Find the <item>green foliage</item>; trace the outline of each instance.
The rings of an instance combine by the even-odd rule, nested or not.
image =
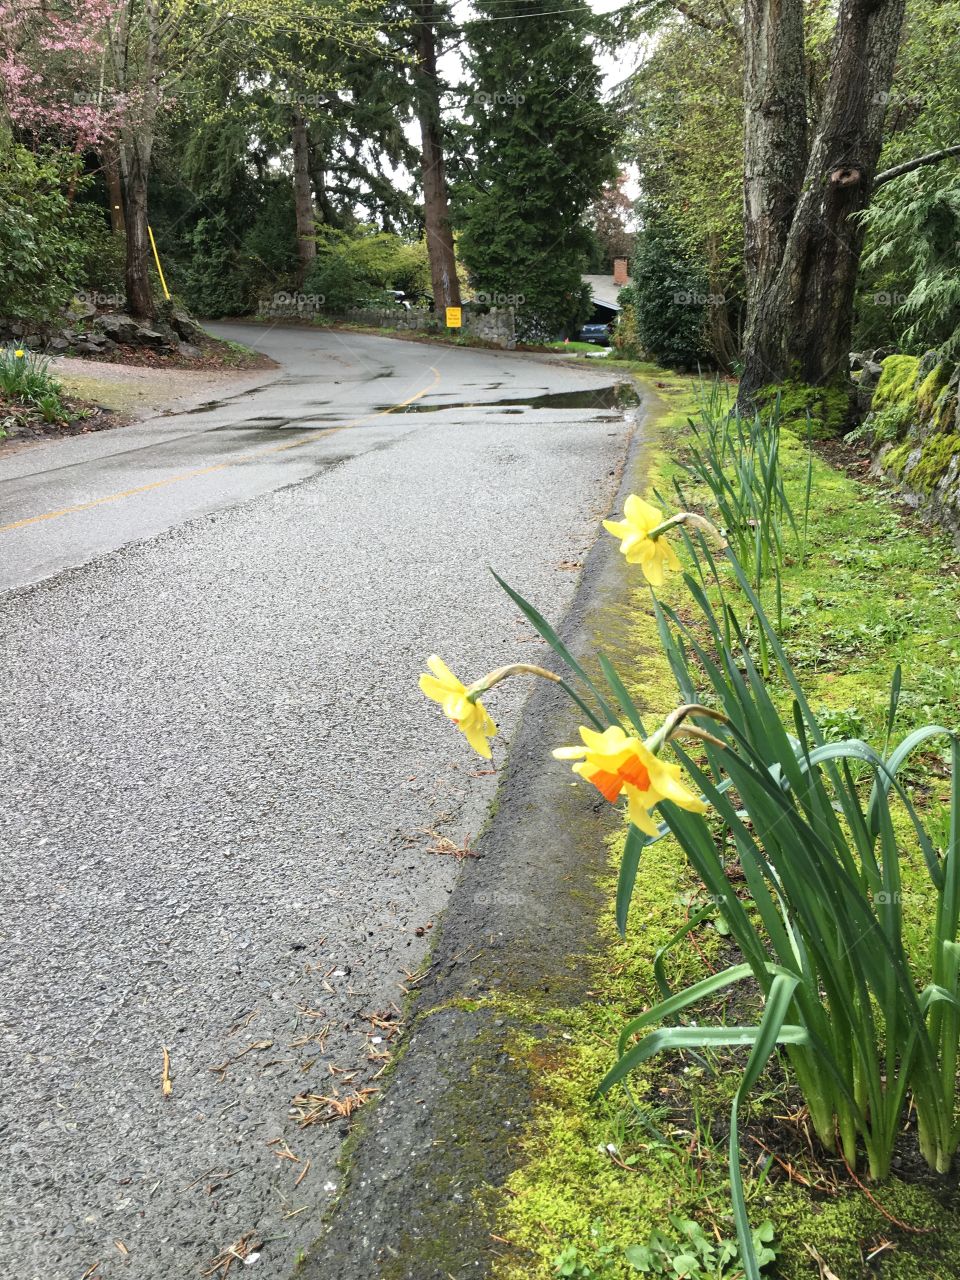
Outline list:
[[[775,402],[770,412],[744,420],[736,408],[730,413],[729,397],[718,381],[708,392],[702,387],[699,420],[690,420],[691,439],[684,467],[689,483],[674,482],[680,510],[698,509],[703,496],[708,494],[728,539],[735,545],[740,562],[748,567],[756,591],[772,574],[778,581],[789,539],[798,558],[804,557],[811,487],[812,453],[807,456],[806,508],[802,517],[803,533],[788,499],[780,469],[781,415]],[[693,495],[689,485],[697,486]]]
[[[59,393],[63,386],[49,371],[50,360],[12,345],[0,350],[0,391],[8,397],[35,404],[46,395]]]
[[[84,282],[85,269],[90,253],[90,235],[97,218],[90,208],[68,198],[67,192],[70,181],[81,187],[84,181],[77,177],[78,159],[72,154],[49,151],[36,155],[12,140],[10,133],[0,126],[0,306],[5,316],[40,321],[54,317]]]
[[[873,299],[886,300],[892,312],[894,342],[899,348],[919,353],[934,345],[943,359],[960,357],[960,176],[938,167],[918,170],[884,186],[863,216],[869,230],[871,248],[864,259],[867,273],[883,269],[893,288],[874,290]]]
[[[49,370],[49,360],[15,346],[11,345],[0,350],[0,397],[29,410],[35,410],[43,420],[49,423],[63,421],[68,417],[61,395],[63,388],[61,383]]]
[[[931,1168],[945,1173],[960,1141],[956,1117],[960,1012],[960,736],[934,723],[912,731],[891,748],[901,689],[900,669],[893,674],[884,732],[876,748],[857,738],[833,742],[812,709],[779,637],[732,548],[716,560],[706,534],[695,524],[682,534],[695,571],[684,576],[691,600],[682,612],[653,600],[659,632],[687,714],[699,730],[697,760],[680,748],[668,726],[647,741],[653,751],[667,739],[716,816],[715,821],[665,800],[659,807],[664,826],[678,841],[709,897],[708,907],[690,917],[659,952],[655,966],[662,1002],[628,1022],[620,1034],[618,1060],[600,1087],[607,1091],[660,1052],[743,1047],[748,1055],[730,1113],[730,1172],[734,1214],[747,1280],[758,1280],[761,1264],[749,1226],[740,1162],[739,1113],[773,1052],[785,1050],[820,1142],[855,1167],[862,1143],[872,1179],[887,1176],[909,1103],[917,1117],[919,1149]],[[676,991],[668,984],[666,961],[718,903],[742,961]],[[642,736],[641,712],[608,661],[599,661],[616,713],[532,607],[520,602],[528,618],[571,668],[600,723],[618,724],[620,715]],[[936,739],[946,740],[950,758],[949,797],[923,821],[902,777]],[[686,1011],[708,1001],[712,1007],[745,982],[762,995],[760,1021],[716,1025],[683,1021]],[[784,724],[754,660],[759,631],[773,659],[770,682],[792,696],[792,724]],[[618,894],[618,920],[626,927],[620,900],[632,894],[640,849],[650,843],[632,827],[626,842]],[[920,911],[902,885],[915,860],[923,868]],[[920,964],[906,938],[926,933]],[[738,855],[732,864],[720,834],[726,831]],[[873,781],[868,792],[853,771]]]
[[[488,295],[516,300],[518,335],[528,340],[551,339],[571,333],[590,312],[582,281],[591,242],[585,223],[592,202],[615,176],[613,149],[616,134],[612,110],[601,101],[601,79],[587,35],[595,23],[587,3],[549,0],[537,21],[529,21],[528,7],[519,0],[478,0],[477,20],[468,24],[471,136],[475,157],[469,175],[455,189],[456,222],[461,230],[459,248],[475,289]]]
[[[336,313],[362,306],[371,294],[371,286],[362,276],[358,267],[347,255],[331,254],[317,259],[304,279],[304,292],[323,298],[322,305],[328,311]]]
[[[891,443],[899,439],[912,423],[915,416],[910,405],[894,404],[887,407],[870,413],[858,427],[845,438],[847,442],[853,444],[864,442],[870,451],[884,444]]]
[[[698,1222],[670,1213],[669,1218],[673,1234],[655,1230],[645,1245],[630,1246],[625,1251],[626,1260],[635,1271],[652,1275],[666,1275],[678,1280],[731,1280],[742,1275],[738,1244],[733,1240],[718,1240],[706,1233]],[[761,1270],[776,1260],[773,1225],[768,1221],[753,1230],[752,1237],[758,1265]]]
[[[628,355],[645,353],[667,366],[688,369],[710,362],[711,356],[705,337],[706,309],[711,300],[703,271],[688,254],[672,224],[664,217],[649,217],[649,211],[642,230],[638,233],[636,254],[632,267],[633,286],[621,292],[621,302],[631,309],[627,323],[635,332],[636,352],[623,345]],[[624,344],[629,340],[625,333]]]
[[[602,1223],[593,1223],[590,1230],[591,1244],[589,1251],[580,1248],[574,1244],[567,1244],[554,1261],[554,1276],[578,1280],[597,1280],[610,1275],[614,1257],[620,1252],[615,1244],[607,1239]]]
[[[660,21],[652,14],[658,36],[638,69],[627,81],[622,92],[629,152],[638,165],[647,211],[644,221],[669,220],[671,258],[697,265],[698,280],[678,281],[677,290],[712,296],[713,302],[694,344],[703,346],[694,359],[671,356],[666,363],[696,364],[696,358],[728,368],[736,359],[744,302],[742,182],[743,178],[743,81],[742,44],[727,7],[707,1],[705,22]]]
[[[946,359],[960,355],[960,166],[955,158],[918,170],[880,186],[863,217],[868,229],[858,301],[857,346],[884,345],[918,354],[933,346]],[[929,153],[957,141],[957,123],[960,119],[960,54],[955,36],[960,17],[960,4],[955,0],[929,5],[910,0],[896,70],[887,106],[886,135],[880,169]],[[936,57],[936,74],[931,74],[931,58]]]
[[[189,236],[190,257],[182,284],[183,297],[191,311],[209,318],[242,314],[249,308],[250,279],[243,269],[239,252],[228,226],[226,215],[220,212],[199,221]]]

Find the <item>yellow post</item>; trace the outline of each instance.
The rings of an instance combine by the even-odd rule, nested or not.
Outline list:
[[[167,287],[160,261],[152,229],[148,223],[148,232],[158,273],[166,300],[170,300],[171,296]]]

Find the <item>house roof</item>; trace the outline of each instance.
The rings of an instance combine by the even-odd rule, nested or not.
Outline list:
[[[620,309],[617,299],[621,288],[625,286],[615,284],[611,275],[594,275],[586,274],[582,276],[584,283],[590,285],[594,302],[617,311]],[[628,280],[627,285],[633,282]]]

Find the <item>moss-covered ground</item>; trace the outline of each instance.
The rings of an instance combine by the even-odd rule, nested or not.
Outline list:
[[[736,1086],[736,1062],[719,1059],[711,1072],[678,1057],[654,1059],[633,1076],[631,1088],[596,1100],[594,1088],[615,1057],[617,1033],[625,1021],[656,1000],[653,957],[683,921],[698,888],[679,848],[668,838],[644,851],[625,940],[616,935],[612,908],[622,836],[611,844],[606,914],[600,923],[601,946],[590,957],[593,1000],[576,1009],[550,1011],[556,1042],[520,1035],[514,1051],[527,1055],[538,1082],[535,1110],[523,1141],[523,1158],[499,1202],[497,1236],[505,1244],[498,1280],[536,1280],[560,1274],[617,1278],[637,1274],[624,1259],[624,1247],[645,1242],[655,1228],[671,1232],[670,1213],[693,1219],[716,1239],[733,1237],[725,1143],[730,1096]],[[861,736],[881,742],[893,666],[900,662],[904,674],[898,732],[932,720],[953,726],[960,717],[960,571],[953,545],[900,514],[883,491],[850,478],[816,456],[806,562],[789,557],[783,580],[786,642],[815,710],[825,709],[838,737]],[[954,1180],[942,1186],[904,1163],[887,1183],[866,1190],[809,1139],[799,1096],[779,1064],[773,1064],[752,1099],[743,1164],[752,1222],[772,1221],[780,1256],[769,1274],[842,1280],[873,1275],[908,1280],[950,1280],[960,1277],[960,1213]],[[675,686],[658,644],[647,588],[638,579],[617,625],[628,630],[634,666],[622,672],[651,721],[676,704]],[[687,416],[694,408],[694,380],[640,367],[634,370],[662,404],[653,459],[636,489],[668,493],[683,455]],[[670,958],[673,981],[700,977],[714,961],[729,963],[725,939],[706,923]],[[909,779],[921,808],[939,804],[946,792],[944,761],[933,751]],[[800,440],[784,436],[783,467],[794,506],[802,511],[806,456]],[[927,922],[921,905],[908,923],[908,937],[921,967]],[[904,891],[925,876],[920,858],[904,861]],[[681,605],[684,587],[677,583],[659,594]]]

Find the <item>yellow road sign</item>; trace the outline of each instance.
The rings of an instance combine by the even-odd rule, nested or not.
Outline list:
[[[461,307],[448,307],[446,309],[446,323],[447,327],[456,328],[462,327],[462,311]]]

